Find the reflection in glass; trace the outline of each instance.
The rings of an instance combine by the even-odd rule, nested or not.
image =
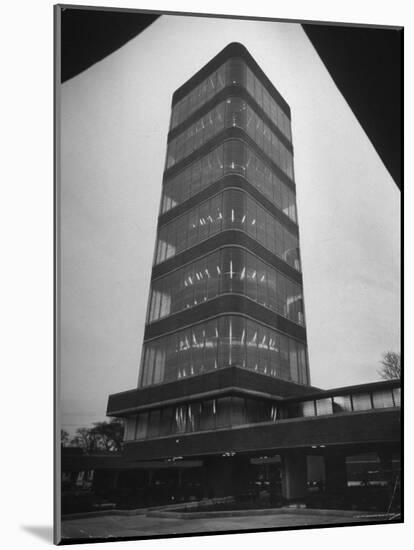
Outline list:
[[[260,423],[273,423],[283,419],[329,415],[345,411],[350,412],[350,395],[336,396],[312,400],[300,401],[287,404],[272,400],[247,397],[236,395],[228,395],[217,398],[180,404],[153,410],[140,412],[126,421],[126,440],[141,439],[165,436],[172,434],[194,432]],[[368,406],[367,394],[353,394],[357,404],[355,410],[366,410]],[[389,404],[388,397],[380,402]]]
[[[299,403],[300,412],[301,412],[300,416],[307,417],[315,416],[315,405],[314,401],[307,401]]]
[[[304,325],[303,299],[301,286],[288,278],[246,250],[239,248],[226,247],[200,259],[159,279],[153,280],[150,295],[150,305],[148,313],[148,322],[152,322],[174,313],[200,304],[221,294],[230,293],[236,293],[244,295],[251,299],[299,324]]]
[[[232,76],[231,72],[230,59],[210,75],[183,98],[175,104],[172,110],[171,123],[171,130],[185,120],[194,112],[208,101],[222,89],[229,84]]]
[[[247,194],[238,190],[225,190],[190,210],[167,224],[160,227],[158,235],[155,263],[158,264],[203,241],[222,231],[229,229],[237,229],[243,231],[297,270],[300,270],[299,245],[297,236],[291,233],[266,210]]]
[[[348,412],[352,411],[352,407],[351,398],[349,395],[342,395],[338,396],[334,396],[333,399],[333,411],[336,412]]]
[[[329,397],[330,398],[325,398],[316,400],[316,407],[317,415],[319,416],[324,415],[328,415],[333,413],[332,399]]]
[[[246,67],[246,87],[249,93],[272,121],[291,142],[291,127],[289,118],[283,110],[271,96],[265,87],[253,73],[249,67]]]
[[[140,382],[141,387],[190,377],[231,365],[247,368],[256,372],[277,378],[294,381],[303,384],[307,383],[307,368],[305,348],[303,344],[258,323],[237,314],[237,316],[224,316],[154,340],[146,343],[143,351]]]
[[[195,161],[178,173],[167,179],[164,185],[161,212],[166,212],[185,201],[221,178],[225,175],[235,173],[243,176],[259,191],[295,222],[297,221],[295,198],[293,191],[282,181],[268,165],[251,150],[249,146],[239,140],[228,140],[223,144],[209,152],[203,157]]]
[[[133,420],[133,427],[129,432],[128,440],[160,437],[175,434],[195,432],[262,422],[276,422],[278,408],[277,403],[270,401],[231,395],[212,399],[179,404],[174,407],[165,407],[147,412],[140,412]],[[136,431],[134,425],[143,426],[144,422],[149,422],[149,429]],[[155,422],[160,419],[159,424]]]
[[[377,390],[372,393],[373,405],[375,409],[391,407],[395,406],[394,405],[393,398],[391,389],[386,390]]]
[[[186,120],[198,109],[206,103],[225,87],[235,85],[244,87],[269,118],[279,129],[290,142],[291,140],[291,128],[290,121],[288,116],[244,61],[238,58],[233,58],[228,60],[173,106],[172,112],[170,129],[174,128]]]
[[[135,438],[138,439],[143,439],[147,437],[147,430],[149,413],[146,411],[147,412],[142,412],[137,415],[137,425]]]
[[[353,410],[355,411],[368,410],[372,408],[371,397],[372,396],[368,393],[358,393],[352,395]]]
[[[292,153],[279,138],[263,121],[246,101],[240,98],[232,97],[219,104],[169,142],[167,150],[166,169],[169,169],[205,144],[213,137],[226,128],[236,127],[245,131],[249,136],[268,157],[272,161],[293,181],[294,177],[293,170],[293,157]]]
[[[393,394],[395,406],[401,406],[401,388],[399,387],[397,388],[393,388]]]
[[[131,416],[129,417],[124,419],[124,424],[125,428],[124,433],[125,433],[124,437],[126,441],[135,439],[136,427],[137,417],[135,416]]]

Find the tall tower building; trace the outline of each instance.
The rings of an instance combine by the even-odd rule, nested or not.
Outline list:
[[[310,385],[297,217],[290,107],[241,43],[231,43],[174,93],[146,324],[137,389],[109,396],[108,414],[126,418],[125,453],[130,459],[174,461],[178,459],[198,458],[206,471],[217,471],[217,459],[224,473],[222,458],[233,458],[231,476],[220,475],[208,490],[210,494],[226,493],[224,478],[244,478],[234,472],[243,470],[250,459],[244,453],[261,450],[262,424],[276,422],[282,416],[281,399],[314,391]],[[248,433],[239,429],[248,426]]]
[[[296,205],[290,111],[287,104],[244,48],[237,44],[231,44],[174,93],[150,296],[139,380],[139,388],[194,377],[223,368],[234,366],[278,379],[303,384],[309,383]]]

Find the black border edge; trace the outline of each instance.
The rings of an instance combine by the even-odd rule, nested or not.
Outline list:
[[[252,15],[222,14],[212,13],[194,12],[144,9],[119,7],[64,4],[58,4],[59,8],[98,11],[105,11],[128,12],[143,13],[165,15],[173,15],[199,17],[222,18],[230,19],[251,20],[277,22],[322,25],[323,26],[342,26],[349,27],[381,29],[388,30],[400,30],[405,27],[402,25],[395,25],[359,23],[354,23],[339,21],[326,21],[289,18],[265,17],[260,17]]]
[[[53,544],[58,545],[62,544],[61,527],[61,463],[60,430],[61,423],[60,412],[60,364],[59,360],[60,350],[60,309],[59,305],[60,283],[60,219],[59,215],[60,205],[60,140],[61,136],[60,129],[60,93],[61,59],[60,55],[61,39],[61,17],[62,9],[61,5],[53,5],[53,148],[53,274],[53,385],[54,389],[53,402],[53,428],[54,432],[53,451]]]

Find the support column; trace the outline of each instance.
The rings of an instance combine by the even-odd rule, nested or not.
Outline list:
[[[347,488],[346,456],[341,453],[331,453],[333,452],[325,454],[325,470],[326,488],[326,492],[340,496],[342,496]]]
[[[115,490],[118,488],[118,484],[119,480],[120,471],[116,470],[117,471],[114,471],[111,482],[111,489]]]
[[[228,496],[237,496],[247,488],[249,479],[249,470],[250,464],[248,458],[235,456],[237,457],[209,457],[204,460],[204,498],[214,498]]]
[[[392,472],[392,451],[388,450],[383,450],[378,452],[378,455],[380,463],[380,467],[383,480],[387,482],[387,487],[389,490],[392,486],[392,481],[393,477]]]
[[[204,477],[205,481],[204,486],[204,498],[210,498],[227,496],[231,494],[232,488],[231,477],[232,479],[231,470],[231,460],[218,457],[207,457],[204,462]]]
[[[307,459],[306,454],[299,452],[292,452],[285,454],[282,458],[282,491],[283,497],[289,501],[300,499],[307,496]]]
[[[180,501],[184,500],[183,478],[183,471],[180,467],[177,472],[178,477],[177,482],[176,493],[175,498],[179,500]]]

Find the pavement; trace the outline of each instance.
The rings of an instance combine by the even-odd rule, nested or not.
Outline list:
[[[66,519],[62,520],[62,539],[115,538],[150,537],[161,535],[175,535],[197,533],[214,533],[234,531],[287,528],[292,527],[358,523],[363,522],[374,522],[386,519],[380,515],[375,516],[368,513],[355,512],[355,516],[348,513],[342,515],[338,512],[334,515],[317,513],[307,510],[299,512],[289,512],[239,517],[205,518],[184,519],[165,517],[148,517],[144,515],[122,516],[108,515],[97,517]]]

